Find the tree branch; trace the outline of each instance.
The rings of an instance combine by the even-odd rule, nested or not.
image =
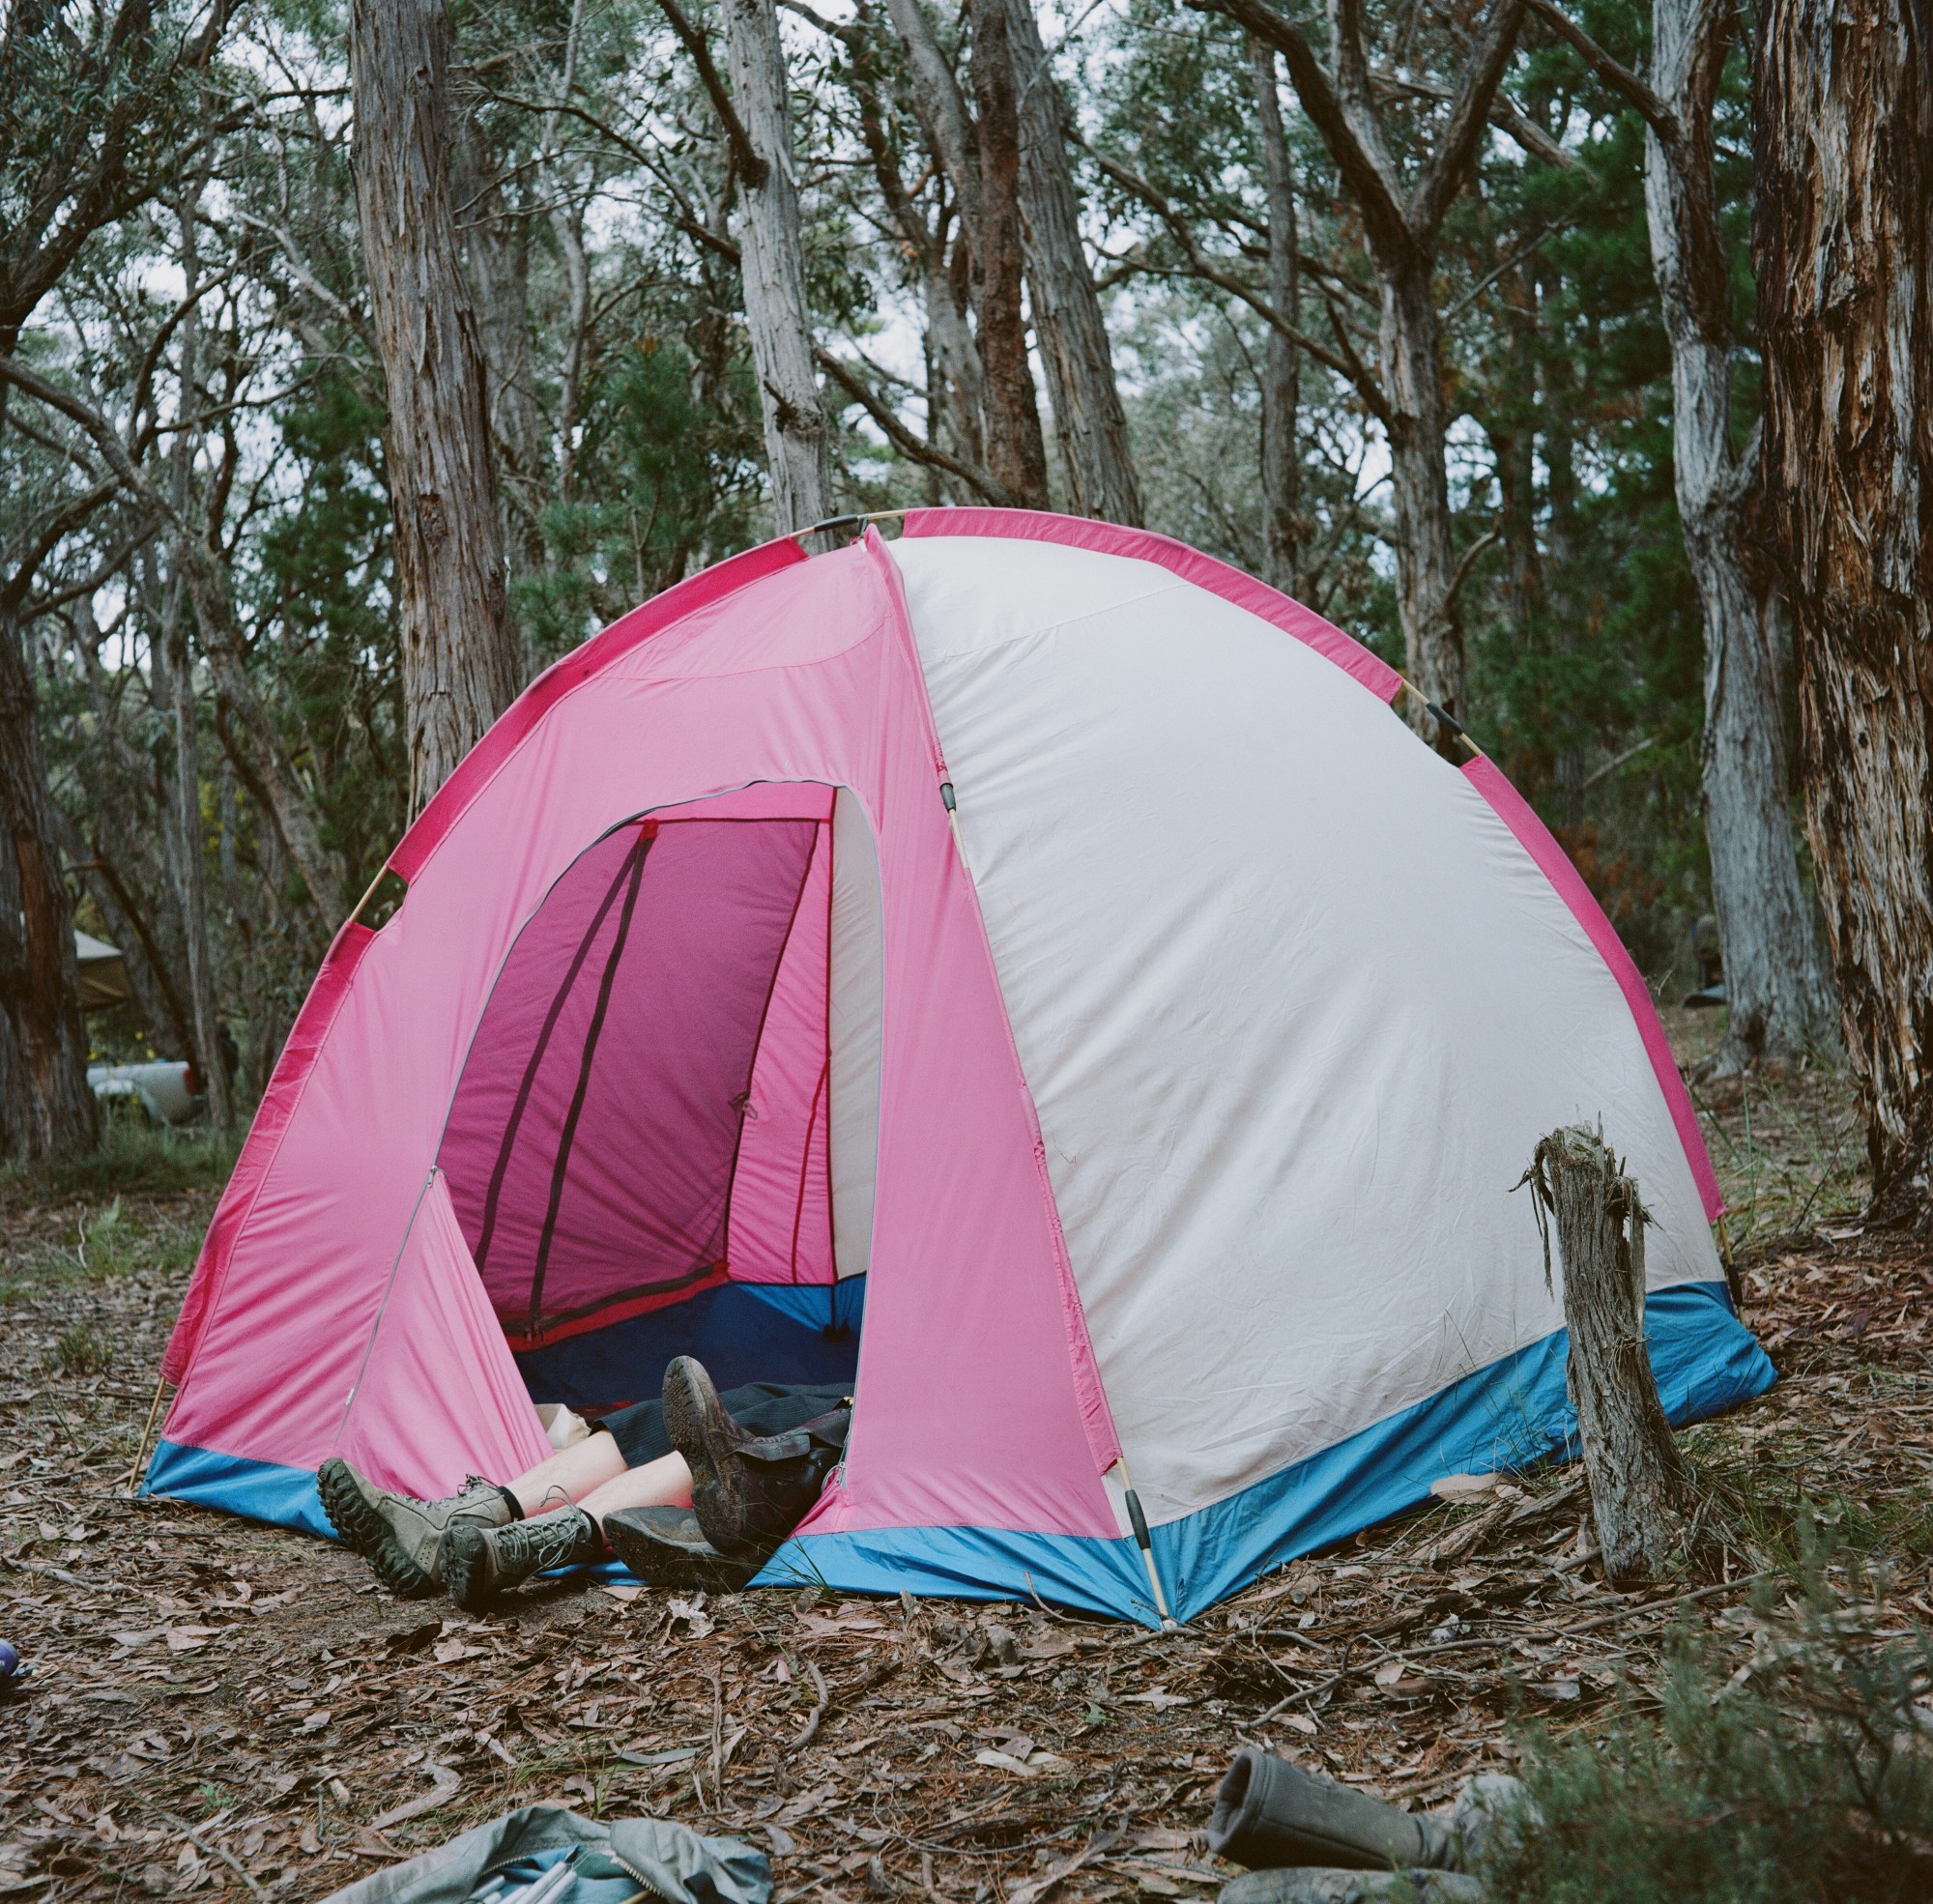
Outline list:
[[[1611,56],[1599,43],[1574,22],[1551,0],[1526,0],[1526,9],[1581,56],[1599,79],[1636,110],[1668,149],[1675,148],[1681,130],[1674,114],[1645,81]]]
[[[718,116],[736,158],[740,174],[747,186],[756,188],[764,185],[769,171],[765,160],[756,152],[712,58],[704,33],[689,17],[676,0],[658,0],[673,30],[690,53],[706,90]]]
[[[1286,339],[1347,380],[1380,421],[1388,422],[1388,408],[1381,388],[1357,359],[1352,364],[1293,324],[1271,303],[1231,274],[1220,269],[1200,249],[1191,228],[1159,188],[1125,166],[1089,146],[1087,150],[1103,172],[1152,208],[1167,225],[1189,258],[1191,274],[1238,298]]]
[[[225,565],[169,499],[146,481],[112,423],[87,401],[38,375],[13,357],[0,355],[0,378],[73,422],[91,439],[138,507],[165,533],[172,558],[193,603],[205,652],[219,694],[233,705],[268,770],[272,797],[264,802],[309,891],[309,899],[326,931],[332,933],[344,914],[339,867],[321,840],[310,802],[266,707],[247,675]]]
[[[1459,190],[1487,124],[1492,103],[1515,48],[1526,0],[1493,0],[1477,40],[1465,63],[1464,75],[1442,134],[1408,201],[1405,216],[1418,245],[1432,245],[1446,211]]]
[[[1193,10],[1221,13],[1281,53],[1302,104],[1361,210],[1371,245],[1390,256],[1411,249],[1412,239],[1399,200],[1397,179],[1360,139],[1335,84],[1298,25],[1266,0],[1186,0]]]
[[[968,484],[995,507],[1015,507],[1014,496],[991,475],[953,456],[909,429],[848,364],[822,346],[815,346],[814,357],[822,368],[851,399],[861,405],[896,447],[919,463],[945,471]]]

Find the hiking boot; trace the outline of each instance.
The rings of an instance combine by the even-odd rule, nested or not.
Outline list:
[[[579,1508],[571,1507],[500,1526],[487,1527],[467,1519],[455,1521],[444,1538],[441,1556],[442,1574],[452,1600],[466,1611],[479,1611],[491,1599],[542,1572],[597,1560],[603,1545],[595,1521]]]
[[[678,1357],[667,1367],[662,1395],[665,1428],[692,1471],[694,1514],[708,1543],[727,1558],[765,1562],[814,1506],[843,1450],[851,1409],[840,1409],[792,1430],[764,1437],[749,1436],[726,1411],[707,1371],[693,1357]]]
[[[497,1486],[473,1475],[459,1494],[429,1502],[376,1488],[339,1458],[330,1458],[319,1469],[316,1484],[325,1514],[346,1545],[370,1564],[383,1585],[400,1598],[418,1598],[437,1592],[443,1581],[439,1556],[444,1534],[455,1524],[500,1527],[514,1518],[508,1497]]]
[[[686,1507],[656,1506],[615,1511],[603,1516],[604,1535],[619,1559],[647,1585],[663,1590],[738,1591],[759,1571],[757,1561],[732,1558],[720,1553],[706,1539],[694,1511]]]

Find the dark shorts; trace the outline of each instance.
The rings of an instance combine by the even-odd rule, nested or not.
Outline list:
[[[720,1392],[720,1401],[742,1429],[756,1437],[783,1433],[838,1408],[850,1399],[851,1388],[755,1383]],[[611,1434],[628,1467],[635,1468],[673,1454],[674,1447],[665,1429],[662,1403],[651,1399],[615,1410],[591,1426]]]

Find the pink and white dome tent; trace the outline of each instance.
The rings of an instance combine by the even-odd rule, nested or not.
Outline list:
[[[1268,1568],[1419,1501],[1439,1475],[1534,1459],[1568,1443],[1562,1321],[1520,1175],[1539,1137],[1564,1121],[1601,1119],[1647,1196],[1650,1348],[1668,1413],[1684,1423],[1762,1391],[1773,1370],[1731,1309],[1708,1226],[1717,1188],[1648,994],[1608,924],[1543,826],[1487,759],[1450,765],[1394,713],[1399,675],[1308,609],[1173,541],[1103,524],[1024,513],[936,509],[813,560],[785,540],[725,562],[644,606],[553,667],[502,718],[413,825],[389,863],[407,890],[389,917],[343,926],[295,1026],[205,1244],[164,1367],[177,1384],[148,1489],[324,1533],[313,1472],[332,1454],[418,1495],[522,1470],[548,1452],[534,1401],[601,1408],[653,1394],[670,1354],[697,1352],[720,1379],[855,1381],[847,1462],[766,1579],[812,1577],[844,1589],[1046,1599],[1136,1619],[1192,1615]]]

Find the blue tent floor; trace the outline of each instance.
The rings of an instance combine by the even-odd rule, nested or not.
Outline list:
[[[1565,1391],[1566,1336],[1561,1331],[1225,1501],[1154,1530],[1154,1561],[1170,1612],[1190,1620],[1275,1565],[1345,1538],[1427,1498],[1432,1482],[1447,1474],[1524,1467],[1572,1450],[1576,1426]],[[788,1543],[759,1578],[762,1585],[816,1585],[862,1593],[1032,1600],[1154,1625],[1159,1621],[1145,1570],[1133,1543],[968,1526],[810,1536]],[[1699,1284],[1656,1292],[1647,1304],[1648,1338],[1661,1399],[1675,1425],[1701,1420],[1764,1392],[1774,1380],[1770,1361],[1734,1314],[1722,1284]],[[143,1490],[328,1536],[312,1474],[162,1441],[150,1465]]]

